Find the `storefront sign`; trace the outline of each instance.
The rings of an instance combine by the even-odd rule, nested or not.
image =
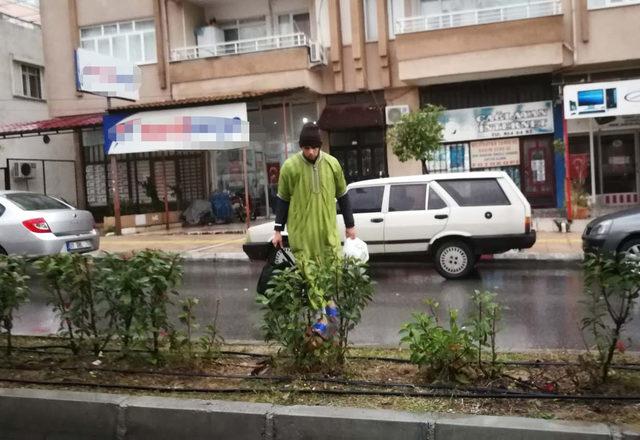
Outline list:
[[[455,142],[482,139],[488,139],[554,133],[552,104],[550,100],[535,102],[487,107],[482,107],[444,111],[440,121],[444,127],[444,142]]]
[[[564,114],[566,119],[588,118],[608,116],[616,116],[640,114],[640,79],[633,80],[568,85],[563,88],[564,104]]]
[[[471,168],[489,168],[520,165],[520,159],[519,138],[511,138],[509,139],[500,139],[485,141],[471,142],[470,146],[471,164]]]

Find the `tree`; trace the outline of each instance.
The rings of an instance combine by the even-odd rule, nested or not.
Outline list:
[[[408,113],[402,116],[401,120],[387,132],[387,142],[391,147],[394,154],[398,157],[401,162],[405,162],[411,159],[421,161],[423,174],[428,174],[427,161],[432,160],[435,151],[439,148],[443,138],[443,126],[438,122],[444,108],[429,104],[418,111]]]

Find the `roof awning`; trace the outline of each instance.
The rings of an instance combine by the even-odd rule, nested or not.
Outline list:
[[[210,95],[152,102],[143,102],[111,107],[110,113],[125,111],[153,110],[186,107],[191,107],[195,105],[209,105],[251,100],[290,96],[298,92],[306,92],[308,89],[304,87],[296,87],[292,88],[286,88],[267,90],[215,95]]]
[[[94,113],[90,114],[66,116],[43,120],[27,122],[13,123],[0,126],[0,138],[12,138],[23,137],[31,135],[38,135],[59,133],[81,128],[98,127],[102,125],[103,113]]]
[[[104,118],[105,153],[110,155],[121,154],[184,150],[221,150],[241,148],[249,146],[249,127],[245,102],[228,104],[138,112],[130,115],[109,115]]]
[[[366,104],[347,104],[343,105],[331,105],[326,107],[319,118],[318,125],[321,129],[329,131],[345,130],[361,128],[376,127],[381,127],[385,124],[383,107]]]

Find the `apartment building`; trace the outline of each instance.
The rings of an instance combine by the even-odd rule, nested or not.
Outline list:
[[[0,125],[4,127],[4,134],[0,136],[0,189],[9,189],[32,190],[51,194],[65,199],[76,204],[77,196],[74,141],[72,135],[53,137],[38,135],[30,136],[22,131],[24,121],[48,119],[47,97],[44,76],[44,58],[42,44],[42,36],[37,5],[32,2],[5,2],[0,5],[0,86]]]
[[[251,131],[248,159],[249,188],[259,215],[267,215],[281,163],[297,149],[297,135],[304,122],[314,120],[326,131],[325,149],[341,161],[349,182],[386,175],[420,174],[420,162],[401,163],[386,146],[385,130],[398,114],[430,103],[444,106],[444,143],[429,167],[433,171],[453,172],[466,170],[505,169],[537,209],[564,205],[565,156],[554,139],[563,139],[562,89],[567,84],[640,78],[640,48],[636,38],[640,9],[640,0],[136,0],[47,0],[41,4],[46,67],[47,101],[52,116],[64,118],[107,112],[106,99],[76,92],[73,51],[79,47],[137,62],[143,74],[139,102],[113,101],[109,114],[127,114],[244,102]],[[243,183],[241,152],[237,151],[126,155],[118,160],[120,197],[136,211],[150,204],[149,187],[168,182],[174,207],[217,190],[240,191]],[[640,120],[636,117],[571,120],[565,125],[569,136],[569,156],[587,160],[581,182],[597,203],[636,203],[639,188]],[[75,126],[79,162],[86,181],[84,203],[96,213],[109,211],[111,178],[103,151],[103,130],[84,121]]]

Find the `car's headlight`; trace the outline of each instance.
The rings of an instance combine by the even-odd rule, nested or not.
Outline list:
[[[613,222],[612,220],[605,220],[592,228],[590,235],[604,235],[608,233],[610,229]]]

